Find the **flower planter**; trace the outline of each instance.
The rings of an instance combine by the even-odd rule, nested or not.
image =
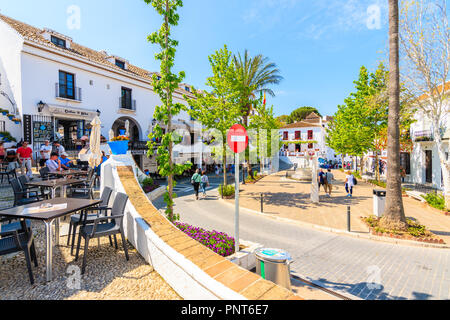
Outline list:
[[[9,120],[12,120],[14,117],[14,115],[8,115]]]
[[[129,141],[127,140],[123,140],[125,141],[116,141],[108,142],[108,144],[110,147],[111,151],[113,155],[123,155],[127,154]]]
[[[2,111],[2,115],[5,116],[9,113],[6,111]]]

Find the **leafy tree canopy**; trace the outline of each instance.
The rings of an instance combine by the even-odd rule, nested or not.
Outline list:
[[[320,113],[316,108],[308,106],[304,106],[297,109],[292,112],[288,118],[288,124],[298,122],[303,120],[307,118],[313,112],[322,117]]]

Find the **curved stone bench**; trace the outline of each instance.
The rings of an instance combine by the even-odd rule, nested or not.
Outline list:
[[[124,221],[125,233],[128,240],[138,251],[142,256],[182,298],[192,300],[218,299],[231,300],[282,300],[286,299],[295,300],[303,300],[286,289],[276,285],[232,263],[189,237],[173,225],[163,216],[159,212],[148,199],[139,184],[135,175],[136,167],[133,159],[129,156],[114,156],[102,165],[101,188],[108,186],[117,192],[124,192],[130,197],[126,207],[126,217]]]

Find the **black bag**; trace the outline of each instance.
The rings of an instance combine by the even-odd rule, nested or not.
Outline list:
[[[355,187],[357,185],[358,183],[358,182],[356,178],[357,177],[353,177]]]

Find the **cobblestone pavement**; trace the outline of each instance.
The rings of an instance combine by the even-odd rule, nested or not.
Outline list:
[[[88,256],[86,271],[85,275],[81,276],[78,289],[76,278],[81,266],[83,256],[82,252],[77,263],[71,255],[69,247],[65,246],[67,238],[61,237],[60,246],[54,248],[53,254],[53,281],[47,284],[45,282],[45,233],[42,223],[33,223],[39,267],[32,267],[35,278],[35,285],[31,286],[29,281],[25,259],[23,253],[7,257],[0,257],[0,300],[18,299],[33,300],[60,300],[64,299],[75,300],[181,300],[179,296],[139,254],[130,244],[129,247],[130,261],[126,261],[120,238],[118,235],[119,251],[110,246],[108,239],[101,239],[99,247],[96,240],[91,241]],[[0,208],[9,207],[11,204],[9,199],[12,194],[9,187],[1,187],[0,192]]]
[[[378,242],[333,234],[264,217],[242,209],[240,216],[240,238],[246,240],[260,243],[267,247],[281,248],[287,250],[294,259],[291,270],[305,279],[322,285],[337,292],[351,294],[363,299],[377,300],[390,299],[450,299],[450,250],[431,248],[407,246]],[[196,202],[191,194],[176,199],[176,210],[180,215],[183,222],[213,230],[218,230],[234,235],[234,208],[218,200],[217,193],[210,191],[208,198]],[[165,207],[161,198],[154,203],[159,208]]]
[[[352,217],[351,224],[353,232],[369,233],[367,225],[363,223],[359,217],[373,215],[373,189],[378,188],[361,181],[354,187],[354,198],[347,198],[344,186],[345,176],[341,171],[333,170],[337,182],[333,186],[334,190],[331,198],[327,197],[322,188],[320,198],[320,204],[311,204],[309,198],[311,184],[285,179],[285,171],[266,177],[255,184],[241,185],[240,206],[254,210],[260,211],[260,194],[264,193],[264,213],[271,215],[300,221],[331,228],[345,230],[347,223],[347,206],[351,206]],[[403,198],[406,216],[415,220],[422,224],[448,244],[450,244],[450,217],[436,212],[418,201],[410,198]],[[234,204],[234,200],[227,201]]]

